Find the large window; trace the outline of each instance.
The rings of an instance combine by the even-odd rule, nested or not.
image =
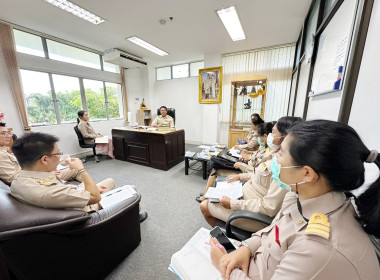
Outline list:
[[[101,69],[99,55],[94,53],[90,52],[77,48],[57,42],[47,39],[47,45],[49,54],[49,58],[60,61],[98,69]]]
[[[181,65],[174,65],[172,68],[173,75],[173,79],[178,78],[182,78],[189,77],[189,64],[183,64]]]
[[[113,64],[104,62],[103,57],[97,53],[85,50],[79,47],[75,47],[37,35],[15,29],[13,29],[17,53],[18,52],[24,53],[41,57],[47,57],[50,59],[64,62],[78,65],[115,73],[120,73],[120,66]],[[45,42],[47,47],[46,54],[43,46]],[[103,63],[103,69],[101,66],[101,59]]]
[[[204,67],[204,61],[197,61],[199,62],[195,62],[178,65],[169,66],[156,68],[156,80],[164,80],[180,78],[193,77],[198,77],[199,73],[199,69],[203,69]]]
[[[80,89],[79,78],[66,76],[58,75],[53,74],[52,77],[58,106],[60,114],[61,123],[70,122],[74,122],[77,118],[77,111],[83,108]]]
[[[76,122],[78,109],[88,110],[91,120],[100,120],[120,118],[123,117],[122,96],[120,84],[106,82],[48,73],[26,70],[21,69],[21,75],[29,122],[33,126]]]
[[[52,94],[48,74],[40,72],[24,70],[21,70],[21,75],[26,104],[28,115],[28,119],[31,125],[55,124],[57,123]]]
[[[14,30],[14,37],[16,45],[16,49],[18,53],[19,52],[37,56],[44,57],[45,57],[41,37],[37,36],[24,32],[18,30]]]
[[[84,79],[83,81],[85,92],[87,104],[88,111],[89,115],[92,120],[106,119],[107,118],[106,113],[106,107],[103,82],[99,81],[90,80]]]
[[[121,86],[120,84],[110,83],[105,83],[107,96],[107,101],[109,113],[109,118],[118,118],[123,117],[122,98]]]

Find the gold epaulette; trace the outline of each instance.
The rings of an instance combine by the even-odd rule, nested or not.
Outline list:
[[[315,235],[319,236],[328,240],[330,236],[330,224],[328,220],[328,218],[325,214],[316,212],[312,215],[310,219],[307,227],[305,233],[307,235]]]
[[[266,148],[265,153],[268,153],[269,155],[270,151],[270,148],[268,148],[270,147]]]
[[[40,184],[45,186],[49,186],[55,184],[53,181],[44,179],[36,179],[36,181]]]

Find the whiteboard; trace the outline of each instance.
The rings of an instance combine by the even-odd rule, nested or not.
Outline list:
[[[343,76],[349,51],[349,48],[354,25],[357,6],[357,0],[344,0],[336,13],[321,34],[319,38],[319,42],[316,60],[313,74],[311,90],[314,95],[330,92],[334,90],[334,85],[338,78],[338,72],[339,66],[343,66],[343,71],[340,86],[341,87],[343,80]]]

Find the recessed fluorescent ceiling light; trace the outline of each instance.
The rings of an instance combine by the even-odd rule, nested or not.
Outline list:
[[[65,0],[42,0],[44,1],[55,6],[64,10],[80,18],[97,25],[105,21],[105,20],[86,10],[76,5],[69,1]]]
[[[244,32],[242,27],[235,7],[231,5],[231,7],[223,9],[217,11],[217,13],[233,41],[243,40],[246,39]]]
[[[125,39],[140,46],[144,48],[161,56],[169,55],[168,54],[168,53],[154,46],[139,38],[135,36],[131,37]]]

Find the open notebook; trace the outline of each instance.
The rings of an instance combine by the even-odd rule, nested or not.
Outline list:
[[[169,268],[179,279],[186,280],[221,280],[223,279],[219,271],[213,264],[210,258],[210,246],[204,243],[210,241],[210,231],[204,228],[200,228],[196,234],[187,242],[183,248],[174,254],[173,254]]]

